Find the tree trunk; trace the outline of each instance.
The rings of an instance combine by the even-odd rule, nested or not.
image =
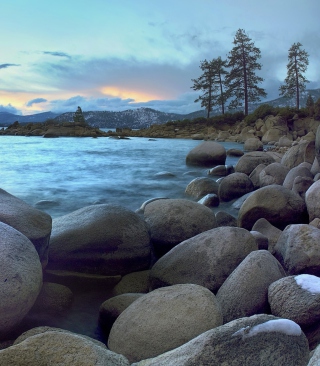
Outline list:
[[[296,54],[295,56],[295,69],[296,85],[296,107],[298,111],[299,109],[299,80],[298,76],[297,61]]]
[[[224,97],[222,83],[221,74],[219,71],[219,77],[220,91],[221,101],[222,113],[224,116]]]
[[[247,77],[246,63],[246,59],[244,51],[244,47],[242,44],[242,51],[243,61],[243,65],[244,83],[244,113],[246,117],[248,114],[248,102]]]

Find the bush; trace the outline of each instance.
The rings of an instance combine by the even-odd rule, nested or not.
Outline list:
[[[245,123],[249,125],[255,123],[259,118],[264,119],[266,116],[271,115],[276,115],[277,113],[274,107],[268,104],[263,104],[259,106],[255,111],[244,118]]]
[[[320,120],[320,98],[315,102],[314,107],[314,119],[319,120]]]

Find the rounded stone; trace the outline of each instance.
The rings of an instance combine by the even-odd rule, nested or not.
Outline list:
[[[260,172],[259,177],[259,183],[260,187],[269,186],[267,185],[275,184],[282,185],[288,172],[289,172],[289,168],[286,167],[279,163],[275,162],[276,163],[272,163],[267,166]]]
[[[213,141],[204,141],[199,145],[194,148],[187,154],[186,159],[186,164],[188,165],[205,166],[224,165],[226,160],[226,151],[223,145]]]
[[[240,197],[254,190],[253,184],[250,178],[246,174],[237,172],[239,173],[233,173],[222,179],[219,185],[218,193],[220,200],[225,201],[229,201]]]
[[[199,199],[203,197],[208,194],[216,194],[218,193],[219,185],[216,181],[210,178],[203,177],[199,177],[194,179],[187,185],[185,192],[186,194],[191,196],[197,199]]]
[[[254,169],[260,164],[264,164],[267,165],[272,163],[275,162],[274,158],[269,155],[268,153],[264,152],[248,152],[243,155],[238,161],[235,167],[235,171],[240,173],[244,173],[248,175],[249,176]]]

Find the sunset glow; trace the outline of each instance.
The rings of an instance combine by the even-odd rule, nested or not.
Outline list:
[[[158,100],[165,99],[160,96],[155,94],[150,94],[146,92],[142,92],[138,90],[127,90],[119,88],[115,86],[107,86],[109,87],[104,87],[100,90],[104,95],[114,97],[118,97],[122,99],[133,99],[135,103],[136,102],[147,102],[153,100]]]

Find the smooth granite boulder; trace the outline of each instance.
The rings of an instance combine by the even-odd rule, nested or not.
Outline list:
[[[199,199],[206,195],[210,193],[214,194],[218,194],[219,185],[214,179],[203,177],[199,177],[194,179],[187,185],[185,192],[186,194],[191,196],[197,199]]]
[[[289,225],[284,229],[277,242],[274,249],[275,251],[274,255],[275,255],[289,275],[292,275],[306,273],[318,276],[320,275],[320,229],[317,228],[311,225],[303,224],[297,224],[295,225]]]
[[[250,174],[249,177],[253,183],[254,189],[260,188],[260,172],[268,165],[263,164],[259,164]]]
[[[320,364],[320,344],[319,344],[312,355],[307,366],[319,366]]]
[[[150,285],[152,289],[165,286],[182,283],[194,283],[206,287],[215,293],[230,274],[249,253],[258,249],[256,242],[252,235],[246,230],[234,227],[219,227],[205,232],[187,240],[179,244],[155,263],[150,272]]]
[[[8,339],[9,332],[13,330],[27,314],[34,304],[41,289],[42,283],[42,269],[38,254],[34,246],[28,238],[12,227],[4,223],[0,222],[0,266],[1,270],[0,291],[0,339]],[[0,357],[0,364],[3,364]]]
[[[281,235],[282,231],[271,224],[266,219],[262,218],[260,218],[260,219],[256,221],[252,228],[253,231],[255,231],[259,232],[268,238],[268,250],[272,253],[270,254],[274,254],[274,248],[277,242],[280,235]]]
[[[285,188],[292,189],[295,178],[299,176],[302,177],[308,177],[313,179],[313,174],[309,171],[311,170],[303,166],[299,165],[289,170],[283,182],[283,185]]]
[[[157,253],[162,254],[166,253],[176,245],[189,238],[216,227],[216,221],[215,214],[207,207],[198,203],[183,199],[167,199],[165,200],[159,200],[152,202],[146,206],[144,213],[145,220],[148,225],[151,239]]]
[[[314,182],[314,180],[313,179],[309,177],[305,177],[297,176],[294,180],[292,188],[292,191],[297,194],[304,199],[305,199],[306,193],[311,186]]]
[[[220,200],[225,201],[229,201],[240,197],[254,190],[253,184],[250,178],[246,174],[242,173],[233,173],[223,178],[220,183],[218,193]]]
[[[48,250],[50,237],[52,226],[52,220],[51,216],[29,205],[20,199],[1,189],[0,190],[0,221],[7,224],[20,232],[28,238],[32,242],[36,249],[43,267],[46,266],[48,259]]]
[[[123,276],[119,283],[112,289],[112,295],[115,296],[122,294],[129,293],[145,293],[149,292],[149,280],[150,270],[144,270],[146,271],[133,272]]]
[[[272,163],[267,166],[260,172],[259,177],[259,186],[262,187],[274,184],[282,185],[288,172],[289,172],[289,168],[288,168],[283,165],[279,163],[275,162],[276,163]]]
[[[235,167],[235,172],[244,173],[248,175],[248,177],[251,173],[259,164],[263,164],[268,165],[274,162],[275,162],[274,158],[267,153],[265,152],[260,152],[256,151],[258,152],[249,152],[244,154],[238,161]]]
[[[103,275],[124,275],[131,272],[148,269],[150,262],[150,255],[151,251],[150,238],[147,227],[143,219],[137,214],[123,207],[109,204],[88,206],[53,220],[53,227],[50,244],[48,269],[72,271]]]
[[[318,180],[312,184],[306,192],[305,195],[305,200],[307,207],[310,222],[316,218],[320,218],[320,207],[319,203],[320,197],[320,180]]]
[[[268,293],[268,300],[270,305],[271,311],[273,315],[292,320],[301,326],[306,326],[314,324],[320,320],[320,279],[319,277],[307,274],[302,274],[295,276],[290,276],[277,280],[269,286]]]
[[[25,366],[29,365],[44,366],[70,365],[79,366],[129,366],[130,364],[127,359],[123,356],[110,351],[105,347],[83,336],[74,333],[57,331],[48,331],[27,338],[22,342],[0,351],[0,364],[8,366]]]
[[[315,143],[314,141],[310,141],[302,140],[302,141],[298,143],[298,144],[291,147],[284,155],[281,160],[281,164],[282,164],[291,169],[299,165],[300,163],[307,162],[312,164],[314,160],[315,156]]]
[[[259,138],[253,137],[255,138],[248,138],[244,143],[244,151],[263,151],[263,144]]]
[[[252,366],[287,366],[291,365],[298,366],[306,366],[309,359],[309,349],[307,340],[299,325],[288,319],[282,319],[269,315],[262,314],[246,318],[241,318],[206,332],[193,339],[180,347],[156,357],[132,364],[132,366],[195,366],[206,365],[237,366],[241,365]]]
[[[218,211],[216,214],[217,226],[219,227],[224,226],[228,226],[237,227],[237,218],[227,212],[223,211]]]
[[[187,154],[186,159],[186,164],[189,165],[203,166],[208,167],[216,165],[224,165],[226,160],[226,151],[223,145],[213,141],[204,141],[199,145],[194,148]]]
[[[256,221],[261,218],[264,218],[273,225],[281,229],[290,224],[309,222],[307,212],[305,201],[301,197],[290,190],[279,185],[268,185],[270,186],[263,187],[255,191],[245,200],[240,209],[238,215],[238,225],[250,231]]]
[[[108,348],[113,351],[122,354],[129,359],[130,362],[136,362],[146,358],[157,356],[165,352],[180,346],[193,338],[206,331],[216,327],[222,325],[222,317],[220,307],[214,295],[207,289],[201,286],[190,284],[179,284],[181,285],[169,286],[155,290],[139,298],[123,311],[113,324],[108,340]]]
[[[223,314],[223,318],[225,323],[241,317],[267,312],[269,307],[268,300],[268,288],[270,284],[285,276],[285,272],[278,261],[267,250],[259,250],[250,253],[237,267],[230,275],[222,285],[217,293],[217,299],[221,306]]]

